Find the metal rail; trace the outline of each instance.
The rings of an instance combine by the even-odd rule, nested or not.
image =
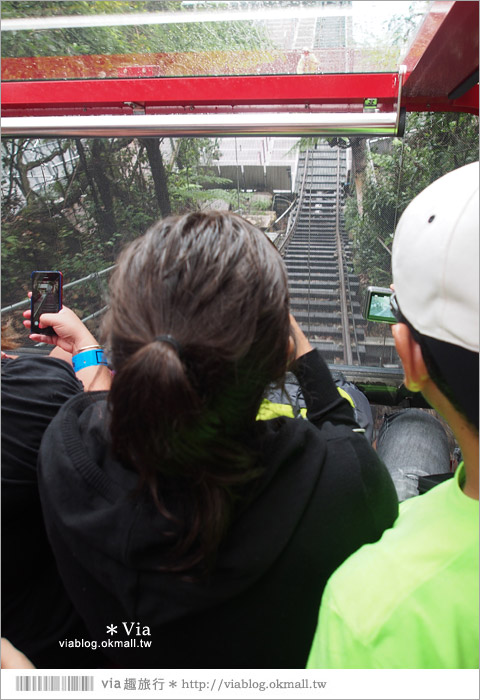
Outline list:
[[[337,149],[337,173],[336,178],[337,182],[336,193],[335,220],[335,231],[337,250],[340,298],[341,320],[342,329],[343,349],[344,360],[347,365],[353,365],[353,359],[350,336],[350,321],[348,312],[344,265],[343,266],[344,257],[343,242],[340,234],[339,219],[339,208],[340,204],[339,197],[340,175],[340,151]]]
[[[57,137],[80,138],[121,136],[126,137],[178,137],[183,136],[200,137],[269,136],[273,134],[287,136],[396,136],[396,113],[297,113],[291,112],[284,114],[274,112],[260,113],[241,112],[224,114],[203,112],[183,113],[169,114],[113,115],[84,116],[2,117],[2,137],[35,137],[44,138]]]
[[[349,278],[348,267],[348,263],[346,263],[347,270],[347,274],[345,276],[346,285],[351,312],[352,332],[355,343],[355,348],[358,364],[361,364],[361,361],[359,349],[359,339],[353,306],[352,299],[352,292]]]
[[[353,365],[353,339],[351,335],[352,324],[355,334],[356,361],[361,364],[365,348],[363,344],[363,329],[355,328],[355,317],[359,320],[360,308],[355,296],[358,286],[358,281],[348,279],[347,254],[342,236],[339,188],[342,176],[343,152],[333,150],[325,144],[318,144],[304,153],[303,174],[299,165],[297,185],[298,208],[291,220],[287,238],[282,243],[281,247],[289,275],[290,295],[292,311],[304,329],[312,344],[320,349],[327,362]]]
[[[291,214],[288,221],[285,237],[277,247],[281,255],[283,255],[291,239],[295,232],[300,212],[303,204],[305,180],[306,180],[307,168],[305,167],[299,192],[295,200],[297,207]],[[309,152],[308,147],[305,152],[305,162],[307,161]]]
[[[92,273],[80,279],[71,282],[64,285],[62,289],[67,289],[90,280],[96,280],[101,277],[115,269],[116,265],[113,265],[100,271]],[[29,298],[3,308],[1,310],[2,314],[16,310],[28,307],[30,304],[30,299]]]

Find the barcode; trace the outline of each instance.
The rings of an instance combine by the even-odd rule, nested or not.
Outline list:
[[[16,676],[16,691],[94,691],[94,676]]]

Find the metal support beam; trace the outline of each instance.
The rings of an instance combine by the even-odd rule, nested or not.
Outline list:
[[[154,137],[187,136],[218,137],[278,135],[291,136],[324,136],[337,135],[392,136],[397,134],[397,113],[391,113],[313,114],[309,113],[301,114],[210,114],[97,116],[75,117],[32,117],[2,118],[2,137],[22,137],[26,136],[47,137],[53,136],[76,137],[149,136]]]
[[[366,96],[377,95],[379,113],[392,112],[397,108],[398,90],[398,73],[372,74],[233,76],[182,78],[149,78],[123,79],[2,82],[2,117],[30,117],[104,115],[132,115],[142,109],[147,115],[162,114],[185,114],[199,112],[234,114],[241,112],[298,113],[318,113],[327,112],[359,114],[363,112],[363,104]],[[401,106],[408,111],[457,111],[478,114],[478,84],[456,99],[446,94],[436,96],[407,92],[409,76],[408,70],[404,78]]]
[[[73,114],[81,110],[84,115],[90,110],[105,114],[120,110],[125,113],[132,113],[135,105],[143,107],[148,114],[157,109],[199,108],[211,106],[215,109],[223,106],[231,109],[237,107],[279,105],[284,112],[289,107],[299,106],[302,110],[317,105],[326,105],[326,111],[346,111],[342,108],[347,104],[347,111],[363,111],[364,97],[373,95],[378,97],[380,111],[394,111],[398,93],[398,73],[380,73],[374,74],[276,75],[167,78],[169,77],[83,80],[2,81],[2,114],[6,116],[39,115],[37,110],[54,110],[57,115]]]
[[[447,102],[454,91],[479,69],[479,3],[475,1],[445,2],[433,2],[429,12],[418,31],[407,55],[403,61],[409,74],[404,85],[404,97],[407,102],[411,98],[426,100],[430,98],[440,98]]]
[[[139,71],[135,78],[131,74],[120,75],[124,56],[108,56],[3,58],[2,63],[2,117],[97,115],[133,115],[142,110],[146,115],[185,114],[191,111],[223,113],[252,112],[286,113],[291,112],[362,113],[365,98],[376,98],[379,113],[391,113],[396,109],[399,90],[399,77],[397,73],[349,73],[293,75],[282,62],[283,68],[274,68],[280,74],[210,75],[191,77],[159,76],[158,66],[129,66]],[[407,55],[402,62],[406,66],[401,105],[407,111],[458,111],[478,114],[478,84],[472,86],[478,67],[478,1],[434,2],[414,39]],[[246,67],[261,58],[241,55]],[[272,65],[261,65],[261,70],[267,73],[273,70]],[[80,63],[83,67],[78,75],[72,70]],[[273,62],[282,60],[286,57],[274,57]],[[68,75],[76,75],[76,79],[68,79]],[[111,72],[106,76],[107,63]]]

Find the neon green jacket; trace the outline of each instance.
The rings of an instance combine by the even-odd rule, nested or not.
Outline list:
[[[454,478],[435,487],[426,494],[408,500],[401,504],[400,513],[393,527],[385,532],[379,542],[364,546],[345,561],[329,580],[322,599],[318,626],[307,664],[308,668],[343,668],[348,669],[401,668],[479,668],[479,503],[465,495],[460,488],[465,472],[461,464]]]

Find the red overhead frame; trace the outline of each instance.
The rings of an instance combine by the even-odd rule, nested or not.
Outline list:
[[[307,105],[313,109],[323,105],[330,110],[334,105],[345,111],[361,111],[365,97],[378,97],[382,111],[394,111],[398,94],[398,74],[382,74],[289,75],[197,77],[177,78],[126,78],[102,80],[12,82],[2,83],[2,116],[46,116],[76,114],[102,114],[131,113],[142,109],[148,114],[189,110],[200,108],[206,112],[209,108],[225,112],[235,108],[260,110],[265,107],[277,112],[296,107],[304,111]]]
[[[403,61],[407,70],[407,77],[404,83],[402,105],[409,111],[453,111],[450,107],[455,105],[457,110],[478,114],[479,24],[479,3],[475,0],[450,2],[434,2],[417,33],[407,55]]]
[[[184,112],[189,110],[226,112],[251,110],[283,112],[300,110],[357,112],[362,111],[364,98],[377,98],[380,111],[390,112],[396,109],[398,96],[398,73],[350,73],[308,75],[264,75],[197,77],[153,77],[12,81],[2,83],[2,117],[107,114],[129,114],[143,112],[147,114]],[[419,30],[404,62],[406,66],[401,104],[407,111],[469,112],[478,115],[478,39],[478,2],[474,0],[451,2],[435,2]]]

